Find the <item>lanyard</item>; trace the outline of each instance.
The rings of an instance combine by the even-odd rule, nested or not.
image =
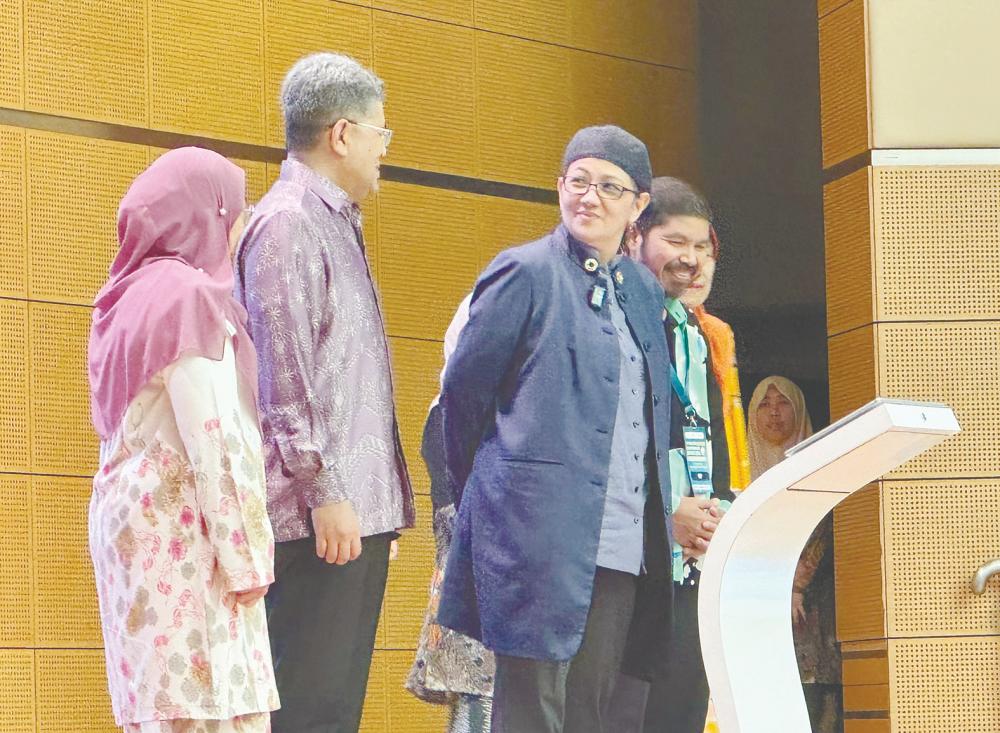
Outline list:
[[[691,401],[687,391],[680,379],[675,368],[671,364],[671,380],[673,389],[683,407],[686,418],[691,425],[697,425],[699,416]]]

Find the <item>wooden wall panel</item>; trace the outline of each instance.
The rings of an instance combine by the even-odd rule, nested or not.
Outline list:
[[[884,573],[882,549],[882,513],[879,485],[873,484],[849,497],[834,510],[835,552],[835,568],[837,639],[842,642],[876,639],[885,635],[885,614],[883,598]]]
[[[566,95],[567,80],[570,76],[570,55],[562,49],[512,38],[488,34],[476,34],[476,110],[477,114],[479,175],[484,178],[552,189],[559,174],[562,151],[575,129],[571,105],[553,103]]]
[[[871,145],[869,117],[867,43],[865,29],[867,0],[853,0],[819,20],[821,118],[823,165],[828,167],[867,151]]]
[[[0,106],[9,106],[15,108],[22,108],[24,103],[23,80],[24,55],[23,50],[23,2],[0,2]]]
[[[405,15],[418,17],[466,27],[472,27],[474,17],[473,0],[373,0],[372,5],[377,10],[384,10]]]
[[[471,288],[477,274],[477,254],[470,233],[475,231],[475,198],[469,194],[396,183],[385,183],[378,200],[379,277],[387,329],[391,335],[430,339],[441,339],[460,301]]]
[[[386,113],[387,125],[395,131],[386,161],[395,165],[474,176],[478,168],[476,139],[474,47],[475,35],[473,30],[388,13],[376,12],[374,26],[374,64],[376,73],[385,80],[389,95]]]
[[[132,0],[100,0],[72,4],[72,10],[61,0],[24,0],[25,106],[30,110],[72,117],[145,127],[149,119],[146,3]]]
[[[89,554],[87,518],[92,484],[91,479],[48,476],[32,478],[33,510],[33,555],[35,559],[33,581],[36,627],[36,647],[101,649],[102,639],[93,569]]]
[[[121,730],[114,725],[107,688],[103,650],[40,650],[35,653],[36,659],[36,701],[38,713],[38,733],[117,733]]]
[[[91,424],[86,361],[86,348],[92,313],[89,308],[32,302],[28,307],[31,373],[30,396],[30,412],[32,459],[31,466],[33,473],[63,475],[91,476],[97,467],[98,441]]]
[[[867,403],[878,395],[877,357],[875,347],[875,335],[873,326],[868,326],[829,338],[828,348],[831,421],[835,421]]]
[[[36,714],[34,652],[29,649],[0,649],[0,696],[3,700],[2,730],[6,733],[36,733]]]
[[[23,129],[0,126],[0,201],[4,202],[0,210],[0,297],[12,297],[23,298],[27,296],[27,260],[25,236],[26,225],[25,156],[25,137]]]
[[[491,32],[560,45],[569,45],[571,41],[570,23],[571,0],[552,0],[542,3],[532,0],[474,0],[475,26]]]
[[[1000,167],[995,166],[943,167],[881,167],[873,169],[874,252],[877,265],[877,311],[880,321],[1000,319],[1000,261],[995,254],[1000,248],[1000,201],[996,194],[1000,187]]]
[[[28,311],[26,302],[0,299],[0,471],[11,472],[26,472],[30,470],[31,459],[30,438],[29,346],[28,327]]]
[[[0,528],[4,541],[0,546],[0,595],[4,600],[4,612],[0,620],[0,647],[31,647],[34,641],[34,602],[32,590],[32,573],[35,557],[32,551],[32,495],[29,476],[0,473],[0,506],[4,507],[0,515]]]
[[[864,168],[824,186],[824,205],[826,284],[827,295],[826,306],[828,335],[834,335],[875,321],[874,304],[875,281],[874,276],[870,190],[871,168]]]
[[[439,390],[439,375],[443,365],[443,351],[441,342],[415,339],[391,338],[391,345],[396,403],[401,437],[415,491],[429,495],[430,489],[429,480],[420,452],[423,430],[431,401]]]
[[[117,251],[117,213],[119,202],[136,176],[147,167],[149,153],[146,147],[66,135],[32,131],[27,134],[27,151],[29,294],[31,298],[55,302],[90,305],[99,289],[107,279],[110,265]]]
[[[385,647],[391,649],[413,649],[419,637],[427,606],[429,585],[434,571],[435,547],[432,525],[432,509],[430,496],[420,495],[415,498],[418,520],[417,527],[408,531],[400,545],[399,557],[391,563],[384,602]],[[409,658],[411,664],[413,659],[412,653]]]
[[[150,123],[153,128],[177,132],[196,134],[249,143],[265,143],[263,93],[264,81],[262,11],[260,0],[215,0],[210,5],[197,0],[157,0],[150,3],[149,63],[150,67]]]
[[[477,196],[476,201],[476,245],[478,252],[478,266],[480,272],[502,250],[540,238],[558,225],[560,218],[558,207],[553,205],[526,202],[487,196]]]
[[[996,358],[997,345],[1000,341],[1000,322],[965,323],[880,324],[877,329],[880,394],[885,396],[945,403],[954,409],[962,429],[960,433],[908,462],[890,475],[894,478],[945,478],[995,476],[1000,465],[1000,441],[996,440],[1000,425],[1000,402],[996,398],[996,386],[1000,381],[1000,365]]]
[[[891,676],[891,706],[894,732],[943,733],[994,733],[1000,724],[1000,686],[983,682],[1000,678],[1000,637],[935,638],[889,641]]]
[[[1000,479],[951,479],[934,481],[888,481],[884,483],[886,600],[889,637],[980,636],[1000,634],[1000,583],[991,582],[983,596],[974,595],[971,588],[971,579],[982,564],[1000,555],[1000,525],[994,520],[1000,512]],[[963,518],[960,523],[953,521],[957,515]]]

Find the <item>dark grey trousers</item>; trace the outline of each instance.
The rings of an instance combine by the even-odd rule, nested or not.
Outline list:
[[[624,572],[597,568],[591,602],[581,647],[576,656],[568,662],[543,661],[498,655],[493,708],[492,733],[617,733],[607,722],[605,716],[620,670],[635,602],[636,577]]]
[[[704,730],[709,698],[709,692],[700,645],[698,625],[698,588],[674,584],[674,632],[669,645],[668,676],[650,683],[623,674],[619,679],[609,713],[615,733],[700,733]]]
[[[270,641],[281,708],[272,714],[272,733],[356,733],[359,727],[378,622],[387,578],[389,546],[394,533],[362,538],[362,554],[358,559],[343,566],[331,565],[316,556],[314,538],[277,543],[275,551],[275,580],[266,597]]]

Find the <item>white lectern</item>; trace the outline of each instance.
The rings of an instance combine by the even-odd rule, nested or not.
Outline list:
[[[808,733],[810,726],[799,677],[792,636],[791,597],[794,572],[805,543],[825,514],[852,493],[960,430],[954,412],[945,405],[877,399],[790,450],[785,460],[758,478],[740,495],[715,532],[704,561],[699,590],[699,626],[705,666],[721,733]]]

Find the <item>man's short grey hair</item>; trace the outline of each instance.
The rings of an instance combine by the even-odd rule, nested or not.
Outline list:
[[[376,75],[349,56],[333,53],[317,53],[302,58],[293,65],[286,75],[281,88],[281,102],[284,115],[286,146],[289,150],[307,150],[313,147],[322,131],[342,118],[351,119],[368,111],[373,103],[384,101],[384,84]]]

